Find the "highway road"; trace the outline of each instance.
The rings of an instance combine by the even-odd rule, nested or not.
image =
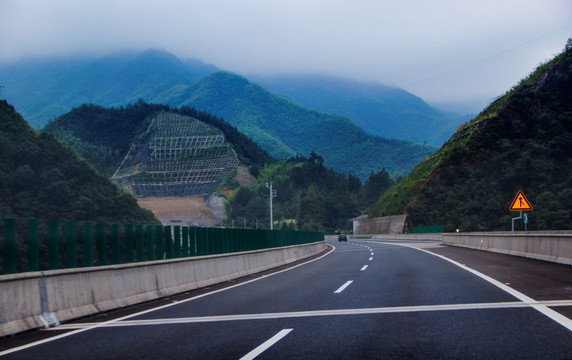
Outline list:
[[[484,256],[493,276],[505,273],[520,279],[529,271],[539,286],[550,283],[553,290],[543,289],[541,300],[530,297],[534,292],[524,293],[506,283],[507,279],[496,280],[476,270],[480,252],[462,249],[457,253],[434,243],[423,244],[357,240],[342,242],[327,240],[336,249],[312,261],[280,272],[185,294],[158,302],[82,320],[0,341],[0,357],[10,359],[344,359],[572,359],[572,322],[569,317],[572,306],[572,267],[496,254]],[[561,280],[539,281],[546,274],[541,271],[557,274]],[[462,264],[442,257],[472,259],[474,264]],[[527,269],[521,261],[533,262],[533,269]],[[499,272],[500,264],[513,270]]]

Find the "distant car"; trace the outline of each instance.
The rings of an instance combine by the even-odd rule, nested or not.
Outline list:
[[[339,234],[338,239],[338,241],[347,241],[347,236],[344,234]]]

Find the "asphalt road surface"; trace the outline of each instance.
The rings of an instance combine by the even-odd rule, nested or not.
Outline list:
[[[495,254],[423,244],[351,240],[346,243],[329,240],[335,250],[308,263],[263,277],[189,293],[158,302],[64,324],[58,327],[0,340],[0,357],[12,359],[404,359],[572,359],[572,321],[569,317],[572,307],[572,267]],[[510,279],[516,279],[517,287],[511,286]]]

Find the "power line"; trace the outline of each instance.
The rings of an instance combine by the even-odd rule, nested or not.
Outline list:
[[[563,31],[572,26],[572,23],[565,26],[543,35],[539,37],[529,41],[523,43],[517,46],[474,62],[449,71],[436,76],[407,85],[405,88],[409,88],[414,87],[440,79],[451,75],[469,70],[477,67],[489,61],[503,56],[517,51],[530,46],[538,42]]]

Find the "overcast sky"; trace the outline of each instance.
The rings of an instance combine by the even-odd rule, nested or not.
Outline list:
[[[472,103],[470,107],[460,108],[477,112],[528,74],[540,63],[549,59],[562,50],[568,38],[572,37],[572,0],[414,0],[408,1],[386,0],[188,0],[0,0],[0,64],[28,57],[69,56],[83,55],[98,56],[121,50],[162,49],[173,53],[181,59],[194,58],[243,75],[277,73],[318,73],[336,75],[358,80],[399,86],[433,104],[448,103]]]

